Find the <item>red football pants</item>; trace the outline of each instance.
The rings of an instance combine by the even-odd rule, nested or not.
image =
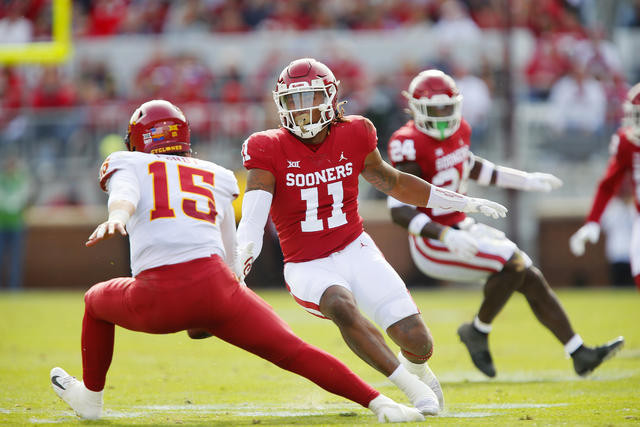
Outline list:
[[[85,310],[82,332],[83,381],[88,390],[99,391],[103,389],[113,353],[115,325],[136,331],[163,334],[195,328],[203,328],[219,338],[268,360],[278,366],[307,378],[326,390],[356,402],[366,407],[379,393],[333,356],[301,340],[268,304],[247,287],[240,285],[219,256],[208,257],[183,263],[150,269],[141,273],[135,278],[117,278],[94,285],[85,295]]]

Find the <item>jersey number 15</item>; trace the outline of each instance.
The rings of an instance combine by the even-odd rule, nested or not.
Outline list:
[[[194,184],[194,176],[198,176],[202,178],[202,182],[214,187],[214,176],[213,172],[194,168],[183,165],[177,165],[180,184],[180,188],[183,193],[190,193],[206,197],[208,207],[208,211],[201,211],[197,209],[196,200],[184,197],[182,200],[182,210],[187,216],[215,224],[217,214],[213,192],[208,188]],[[175,217],[175,210],[170,206],[167,170],[167,163],[160,161],[156,161],[148,165],[149,174],[153,175],[153,184],[154,206],[150,213],[150,221],[161,218],[171,218]]]

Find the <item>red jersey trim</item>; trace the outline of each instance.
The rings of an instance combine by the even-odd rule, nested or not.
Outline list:
[[[435,263],[462,267],[477,270],[491,272],[498,272],[499,270],[489,267],[484,267],[466,263],[457,261],[444,260],[440,259],[434,258],[428,255],[416,244],[415,246],[419,253],[424,257]],[[504,265],[505,262],[503,258],[494,256],[490,257],[500,262]],[[449,252],[446,248],[438,248],[438,250]],[[416,240],[416,236],[412,236],[413,239]]]
[[[300,305],[305,308],[308,308],[321,312],[318,305],[314,303],[297,298],[291,291],[291,290],[289,286],[285,281],[285,285],[290,294],[296,302]],[[307,310],[309,313],[317,317],[328,320],[328,318],[326,317]]]
[[[500,256],[482,252],[478,252],[475,256],[476,257],[488,259],[498,261],[503,264],[507,262],[507,260]],[[447,248],[433,245],[427,238],[422,238],[426,246],[435,251],[450,252]]]

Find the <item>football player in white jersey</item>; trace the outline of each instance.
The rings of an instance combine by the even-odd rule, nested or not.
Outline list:
[[[458,330],[461,341],[465,344],[476,367],[489,377],[494,377],[496,372],[488,346],[488,340],[491,324],[514,292],[522,293],[539,321],[564,345],[566,353],[571,355],[576,373],[586,375],[619,350],[624,343],[621,337],[607,344],[595,348],[584,345],[581,337],[573,329],[565,311],[540,270],[534,266],[531,259],[500,231],[475,221],[464,214],[450,209],[431,209],[406,205],[394,199],[388,199],[393,221],[408,229],[411,255],[418,269],[428,276],[450,281],[479,283],[483,285],[484,299],[473,322],[462,324]],[[470,150],[471,127],[461,116],[462,98],[453,79],[439,70],[424,70],[413,79],[406,94],[412,119],[392,134],[388,148],[390,161],[399,170],[419,176],[432,183],[453,191],[464,192],[469,178],[480,185],[528,191],[550,191],[563,183],[550,173],[530,173],[498,165],[474,155]]]
[[[100,186],[109,193],[108,219],[94,230],[85,245],[92,246],[117,234],[129,235],[133,277],[120,277],[96,284],[85,294],[85,311],[82,329],[83,376],[81,382],[58,367],[51,369],[50,380],[54,391],[83,419],[96,419],[101,416],[104,387],[113,352],[115,325],[141,332],[163,334],[192,329],[201,330],[266,359],[282,368],[304,376],[326,390],[349,399],[371,409],[380,421],[402,422],[424,420],[423,415],[417,410],[396,403],[367,384],[331,355],[302,341],[265,301],[240,283],[230,268],[237,256],[234,213],[231,202],[238,196],[237,182],[232,172],[214,163],[191,157],[189,124],[183,114],[175,105],[163,100],[151,100],[136,109],[130,120],[126,141],[129,152],[115,152],[106,159],[100,170]]]

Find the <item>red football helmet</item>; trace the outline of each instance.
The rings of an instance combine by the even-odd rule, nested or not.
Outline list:
[[[627,97],[623,105],[624,115],[624,121],[623,125],[629,128],[635,138],[640,138],[640,83],[636,83],[628,92]]]
[[[338,84],[339,84],[332,72],[326,65],[312,58],[303,58],[291,62],[281,73],[273,93],[274,100],[277,106],[280,120],[282,126],[301,138],[312,138],[332,121],[336,116]]]
[[[448,75],[438,70],[432,69],[423,71],[416,76],[410,83],[408,91],[403,91],[403,95],[408,99],[408,103],[416,128],[427,135],[440,139],[444,139],[456,132],[460,125],[462,116],[461,114],[462,96],[459,92],[453,79]]]
[[[134,112],[130,120],[125,142],[129,151],[137,151],[156,154],[181,153],[190,153],[190,128],[184,115],[178,107],[165,100],[151,100],[140,105]]]

